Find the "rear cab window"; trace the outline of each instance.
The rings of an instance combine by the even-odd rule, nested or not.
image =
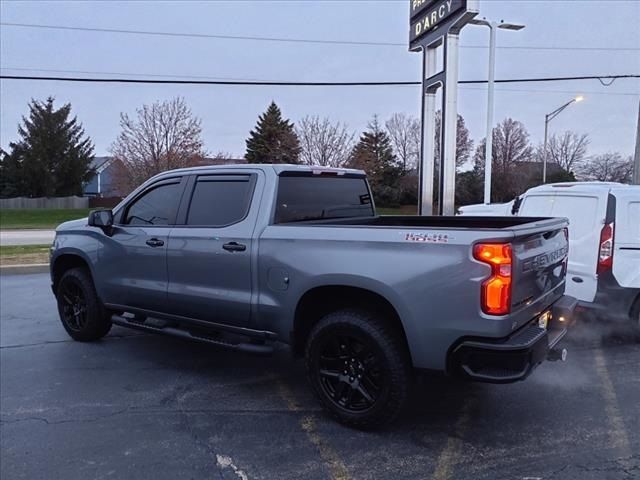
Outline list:
[[[304,172],[285,172],[279,176],[274,223],[278,224],[294,222],[351,217],[358,217],[375,216],[371,195],[365,177],[361,175],[320,175]]]

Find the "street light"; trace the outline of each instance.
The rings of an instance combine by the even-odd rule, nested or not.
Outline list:
[[[548,130],[548,126],[549,122],[561,113],[565,109],[573,103],[581,102],[585,98],[581,95],[579,95],[569,101],[550,113],[545,115],[544,145],[543,148],[543,184],[546,183],[547,159],[547,150]]]
[[[487,107],[486,143],[485,154],[485,174],[484,197],[484,204],[490,204],[491,188],[492,147],[493,112],[494,106],[495,60],[496,36],[496,28],[515,31],[525,28],[524,25],[510,23],[491,21],[484,19],[472,19],[469,23],[476,25],[489,27],[490,31],[489,56],[488,88]]]

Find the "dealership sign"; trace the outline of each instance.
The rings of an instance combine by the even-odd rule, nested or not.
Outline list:
[[[455,215],[455,165],[457,109],[458,56],[459,33],[462,28],[478,14],[478,0],[409,0],[409,24],[410,28],[409,41],[409,51],[421,52],[423,58],[422,67],[422,86],[421,137],[419,177],[419,215],[433,215],[434,179],[437,165],[439,166],[438,195],[438,215]],[[435,129],[436,112],[440,112],[442,128],[437,139]],[[408,241],[430,241],[411,237]],[[436,95],[440,91],[440,99],[436,102]],[[437,159],[435,153],[437,149],[438,153]]]
[[[410,30],[409,43],[413,44],[438,28],[444,24],[457,14],[466,10],[467,6],[467,0],[409,0],[410,4]]]

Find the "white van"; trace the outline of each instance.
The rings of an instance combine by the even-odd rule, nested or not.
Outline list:
[[[498,204],[478,204],[463,206],[458,208],[459,215],[470,216],[511,216],[513,213],[513,209],[514,201]]]
[[[542,185],[528,190],[515,201],[512,213],[519,216],[547,216],[566,217],[570,220],[569,233],[569,258],[566,293],[577,298],[582,305],[607,320],[619,320],[628,321],[629,317],[640,327],[640,187],[616,183],[598,182],[572,182]],[[481,209],[490,214],[501,215],[505,204],[499,204],[493,210]],[[460,211],[462,215],[477,214],[474,208],[462,207]]]

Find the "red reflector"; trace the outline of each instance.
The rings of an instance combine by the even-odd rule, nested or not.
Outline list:
[[[478,244],[474,246],[474,258],[491,266],[491,276],[482,283],[481,298],[481,306],[483,311],[488,314],[497,315],[504,315],[510,313],[511,299],[512,275],[512,249],[510,244]]]

